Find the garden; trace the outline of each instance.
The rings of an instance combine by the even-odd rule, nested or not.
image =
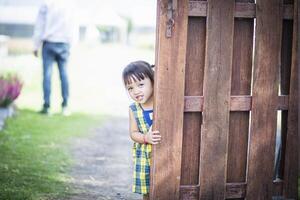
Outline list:
[[[17,76],[9,75],[5,75],[7,76],[2,75],[1,77],[0,75],[0,132],[4,127],[4,123],[6,119],[6,118],[10,117],[14,114],[15,110],[15,109],[12,105],[13,101],[19,96],[22,88],[22,83]]]
[[[18,75],[10,73],[6,73],[0,76],[0,152],[1,156],[0,171],[0,199],[41,199],[60,198],[68,194],[70,189],[67,183],[68,178],[66,174],[68,167],[71,166],[71,160],[68,154],[68,138],[77,136],[81,134],[86,133],[88,129],[101,121],[98,117],[77,113],[67,118],[59,115],[50,118],[46,118],[29,109],[18,108],[15,100],[22,94],[22,90],[26,86]]]
[[[125,64],[132,60],[140,59],[153,60],[153,49],[142,49],[115,44],[102,45],[80,44],[74,51],[71,57],[69,73],[71,86],[71,105],[72,115],[67,117],[60,115],[60,85],[57,67],[53,67],[52,84],[52,99],[53,104],[50,117],[38,114],[42,104],[42,90],[41,81],[42,75],[41,59],[27,53],[10,55],[0,59],[0,70],[1,78],[0,88],[1,110],[4,110],[5,119],[0,132],[0,153],[1,157],[0,170],[0,199],[22,200],[27,199],[66,199],[77,191],[72,185],[74,181],[69,172],[75,164],[71,154],[74,138],[84,139],[90,137],[95,129],[109,119],[118,117],[127,118],[129,100],[123,87],[121,79],[121,71]],[[117,53],[120,57],[112,62],[111,57]],[[128,143],[127,133],[124,137]]]

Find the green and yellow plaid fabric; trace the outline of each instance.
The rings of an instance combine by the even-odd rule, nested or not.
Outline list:
[[[134,175],[133,173],[134,178],[133,185],[132,189],[134,193],[144,194],[148,194],[149,193],[150,181],[150,172],[151,150],[152,148],[151,144],[146,144],[134,143],[133,147],[134,169]],[[145,118],[144,120],[143,110],[138,103],[133,103],[130,107],[134,114],[134,116],[138,126],[140,132],[144,134],[148,132],[150,127],[148,123],[147,125]]]

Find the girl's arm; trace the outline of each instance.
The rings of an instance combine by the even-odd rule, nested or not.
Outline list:
[[[130,132],[130,136],[132,140],[138,143],[144,144],[145,142],[148,143],[153,144],[157,144],[160,142],[161,138],[159,131],[152,131],[151,128],[147,134],[143,134],[140,132],[139,132],[137,124],[134,118],[134,115],[130,108],[129,110],[129,122],[130,128],[129,126]]]

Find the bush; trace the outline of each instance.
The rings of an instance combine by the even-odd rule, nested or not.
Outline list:
[[[3,76],[5,75],[0,75],[0,107],[6,107],[10,105],[19,95],[21,91],[23,84],[18,77],[19,76],[8,74],[10,75]]]

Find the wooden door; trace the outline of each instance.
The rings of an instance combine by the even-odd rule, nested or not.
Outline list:
[[[160,130],[162,137],[161,144],[154,146],[151,167],[151,177],[150,200],[201,199],[241,199],[254,200],[278,197],[297,199],[297,170],[299,157],[297,155],[299,142],[298,125],[298,53],[299,5],[297,0],[256,0],[210,0],[206,1],[172,0],[158,0],[157,5],[157,32],[154,117],[154,129]],[[275,140],[277,131],[281,132],[282,148],[281,171],[284,180],[273,183],[275,155]],[[277,118],[279,112],[281,112],[281,118]],[[281,128],[277,129],[279,123]]]

